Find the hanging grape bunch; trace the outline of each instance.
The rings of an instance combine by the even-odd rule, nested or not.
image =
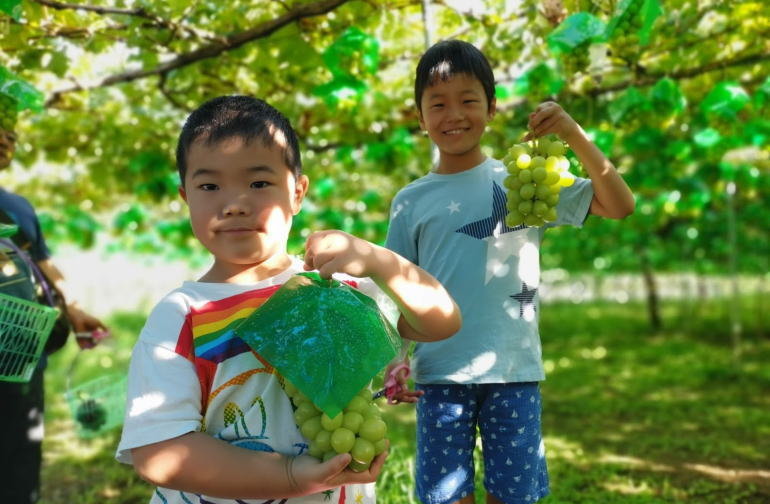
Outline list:
[[[567,53],[563,56],[564,72],[570,75],[582,72],[587,72],[591,63],[590,50],[590,42],[585,42],[573,48],[571,52]]]
[[[107,413],[104,407],[97,401],[91,398],[89,398],[81,402],[76,411],[76,420],[84,430],[98,431],[106,421]]]
[[[516,144],[510,148],[503,160],[509,174],[504,180],[504,184],[507,189],[507,207],[508,211],[505,221],[507,226],[514,227],[524,224],[528,226],[540,226],[557,219],[556,208],[562,188],[573,185],[575,177],[568,171],[570,163],[565,154],[567,149],[564,143],[557,139],[552,140],[543,137],[527,142]]]
[[[17,118],[17,103],[15,99],[0,92],[0,129],[12,132],[14,131]]]
[[[639,31],[641,30],[643,22],[640,10],[645,0],[631,0],[627,5],[625,9],[619,13],[617,24],[612,34],[612,44],[622,48],[628,48],[637,47],[639,42]]]
[[[385,451],[387,447],[387,424],[381,419],[379,406],[372,400],[372,393],[367,385],[357,395],[353,397],[343,411],[331,418],[315,406],[311,400],[286,380],[284,388],[295,406],[294,419],[302,434],[310,443],[308,454],[320,460],[326,461],[338,454],[350,453],[352,457],[349,468],[357,472],[368,470],[374,457]]]

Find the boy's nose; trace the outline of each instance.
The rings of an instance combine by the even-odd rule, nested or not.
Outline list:
[[[249,211],[248,205],[244,202],[237,199],[226,204],[223,210],[223,214],[227,216],[240,215],[248,215]]]

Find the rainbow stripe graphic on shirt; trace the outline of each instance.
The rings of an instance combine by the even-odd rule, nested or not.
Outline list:
[[[211,388],[218,365],[228,359],[246,352],[252,352],[265,368],[258,370],[251,370],[251,374],[258,372],[273,372],[272,367],[258,355],[242,340],[234,334],[234,329],[247,317],[264,303],[280,286],[273,286],[249,291],[223,299],[208,302],[198,307],[191,307],[186,317],[177,341],[176,352],[194,363],[201,387],[204,409],[211,398]],[[246,377],[235,377],[234,381],[241,381]]]

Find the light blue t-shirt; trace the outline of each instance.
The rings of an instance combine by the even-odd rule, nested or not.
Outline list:
[[[578,178],[573,185],[562,190],[557,208],[558,220],[545,227],[505,226],[507,191],[502,184],[507,172],[501,161],[488,159],[472,169],[456,174],[431,173],[409,184],[398,193],[392,203],[386,246],[428,271],[443,284],[459,305],[463,319],[462,329],[447,340],[416,344],[412,365],[416,383],[494,383],[539,381],[544,379],[538,324],[540,271],[539,248],[546,227],[567,224],[581,226],[587,216],[593,195],[591,180]]]

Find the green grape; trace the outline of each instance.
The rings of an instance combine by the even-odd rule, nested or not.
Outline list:
[[[361,462],[365,464],[370,464],[375,455],[375,448],[373,442],[370,441],[364,438],[359,437],[355,441],[350,453],[354,460]]]
[[[364,421],[360,428],[359,433],[360,437],[374,443],[383,439],[387,431],[387,426],[385,422],[378,418],[371,418]]]
[[[322,461],[325,462],[326,462],[336,456],[338,453],[332,450],[331,451],[327,451],[327,452],[323,454]]]
[[[295,422],[299,425],[303,424],[308,419],[314,416],[318,415],[318,411],[315,407],[311,402],[301,402],[297,408],[294,412],[294,416]]]
[[[521,169],[523,169],[528,168],[531,162],[531,158],[530,155],[525,153],[526,154],[522,154],[517,158],[516,162],[516,166]]]
[[[343,425],[343,421],[344,415],[341,411],[333,418],[328,417],[326,413],[322,414],[321,419],[321,423],[324,429],[328,431],[333,431]]]
[[[518,177],[521,182],[525,184],[526,184],[532,181],[532,171],[528,169],[522,169],[519,173]]]
[[[526,221],[526,216],[527,216],[531,213],[533,204],[531,200],[526,200],[524,201],[523,201],[519,204],[518,209],[519,213],[525,216],[525,223]]]
[[[547,169],[543,166],[539,166],[532,171],[532,179],[535,183],[539,184],[545,181],[547,174]],[[542,159],[544,158],[539,158]]]
[[[505,218],[505,222],[508,227],[514,228],[522,224],[524,220],[524,216],[517,210],[510,210]]]
[[[346,407],[346,411],[352,411],[360,413],[363,413],[369,404],[367,400],[360,396],[354,396]]]
[[[554,171],[549,171],[546,176],[545,181],[544,179],[544,184],[550,186],[555,184],[559,182],[560,178],[560,174]]]
[[[539,200],[546,200],[551,194],[550,186],[541,184],[536,187],[535,193],[535,197]]]
[[[310,440],[314,439],[323,428],[321,422],[321,417],[319,414],[318,416],[314,416],[308,419],[301,425],[300,430],[304,437]]]
[[[543,201],[538,200],[533,203],[533,213],[538,216],[541,217],[546,214],[549,208],[547,204]]]
[[[378,455],[384,452],[387,448],[387,439],[384,438],[374,443],[375,449],[375,455]]]
[[[525,217],[525,221],[524,221],[527,226],[534,227],[542,226],[545,222],[542,218],[534,214],[530,214]]]
[[[332,431],[326,430],[321,430],[316,436],[314,440],[315,444],[321,449],[322,453],[324,453],[331,450],[331,439]]]
[[[330,443],[335,452],[340,453],[348,453],[352,448],[355,442],[356,435],[348,429],[340,427],[331,434]]]
[[[549,156],[558,157],[564,155],[566,151],[566,147],[564,145],[561,141],[555,141],[550,143],[546,151]]]
[[[370,463],[366,463],[357,461],[358,460],[353,459],[348,465],[349,468],[355,472],[361,472],[365,471],[370,467]]]
[[[309,455],[320,459],[326,451],[320,447],[317,442],[311,442],[307,453]],[[324,432],[326,431],[321,431]]]
[[[530,199],[534,196],[535,192],[535,186],[532,184],[525,184],[520,188],[519,193],[522,199],[526,200]]]
[[[553,194],[549,196],[546,200],[547,204],[555,210],[555,208],[559,201],[559,194],[557,193],[558,194]]]
[[[547,211],[543,217],[547,222],[552,222],[556,220],[557,220],[557,212],[555,207],[550,207]]]
[[[542,155],[537,155],[531,158],[531,164],[530,168],[535,169],[535,168],[545,166],[545,162],[546,160]]]
[[[506,206],[508,210],[513,210],[517,208],[522,199],[520,193],[511,191],[513,192],[508,192],[508,196]]]
[[[381,418],[381,412],[379,408],[376,404],[372,402],[368,405],[367,409],[363,413],[365,419],[372,418]]]
[[[503,184],[507,189],[512,190],[516,190],[521,187],[521,183],[517,176],[509,175],[504,179]]]
[[[357,434],[364,420],[363,416],[360,412],[356,411],[349,411],[345,413],[344,418],[342,423],[342,427],[346,428],[355,434]]]

